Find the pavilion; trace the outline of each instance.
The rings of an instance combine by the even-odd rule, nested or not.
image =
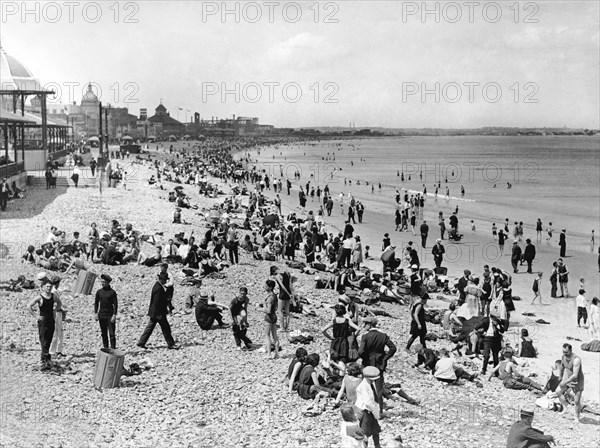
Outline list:
[[[0,45],[0,177],[12,178],[17,177],[16,181],[20,184],[28,170],[44,170],[48,160],[55,160],[67,154],[66,146],[68,138],[68,125],[47,120],[47,96],[55,93],[42,89],[38,80],[29,69],[13,57],[7,54]],[[39,102],[40,108],[40,115],[27,112],[25,104],[29,97]]]

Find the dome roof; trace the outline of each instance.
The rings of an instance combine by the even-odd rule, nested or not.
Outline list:
[[[0,85],[2,90],[41,90],[40,82],[39,81],[28,68],[15,58],[7,54],[0,45]]]
[[[94,94],[91,83],[90,84],[89,82],[87,92],[83,95],[81,103],[87,102],[91,102],[96,103],[99,101],[97,95]]]

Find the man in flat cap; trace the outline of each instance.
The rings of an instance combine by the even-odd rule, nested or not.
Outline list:
[[[546,448],[550,447],[550,443],[556,444],[553,437],[554,436],[546,435],[541,431],[532,427],[534,412],[522,409],[520,413],[521,420],[512,425],[509,431],[506,448]]]
[[[381,412],[378,398],[379,390],[376,384],[380,382],[381,378],[381,373],[379,369],[373,366],[368,366],[363,368],[363,379],[356,389],[357,396],[355,406],[361,410],[360,427],[366,437],[372,437],[375,448],[380,448],[380,437],[381,429],[379,422],[381,416]]]
[[[102,287],[96,293],[94,305],[94,310],[95,318],[99,323],[101,331],[103,345],[104,349],[109,347],[109,337],[110,339],[110,348],[116,349],[116,336],[115,332],[116,326],[116,320],[118,308],[118,300],[117,295],[110,285],[112,278],[106,274],[102,274],[100,278]]]
[[[136,346],[146,349],[146,344],[158,322],[160,326],[169,349],[177,349],[180,347],[176,345],[171,333],[171,328],[166,316],[170,313],[169,306],[169,296],[166,285],[169,278],[167,272],[162,272],[158,275],[158,279],[153,287],[151,297],[148,313],[149,320],[144,331]]]
[[[384,373],[386,369],[388,360],[396,353],[397,348],[388,335],[376,329],[378,321],[375,317],[368,317],[363,320],[364,328],[366,332],[362,337],[359,346],[358,353],[364,367],[369,366],[376,367],[380,372],[380,376],[375,382],[375,386],[377,393],[377,399],[381,411],[383,411],[383,403]],[[387,346],[388,350],[384,350]]]

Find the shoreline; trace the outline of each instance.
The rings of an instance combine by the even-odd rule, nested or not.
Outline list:
[[[522,266],[519,273],[513,275],[513,294],[523,299],[515,302],[517,310],[511,314],[511,326],[505,337],[513,346],[520,341],[520,330],[526,327],[539,350],[539,357],[529,361],[532,369],[546,371],[556,358],[560,358],[562,342],[570,342],[582,360],[586,377],[585,399],[598,401],[600,397],[600,370],[596,368],[598,364],[598,354],[580,350],[581,343],[590,341],[587,331],[576,327],[576,307],[575,303],[576,287],[580,277],[586,278],[586,296],[589,303],[592,297],[599,296],[598,287],[597,257],[595,253],[579,251],[569,247],[565,261],[570,271],[570,299],[553,299],[549,297],[549,272],[552,262],[558,258],[557,235],[553,244],[547,244],[543,233],[541,244],[536,241],[534,228],[526,225],[524,239],[530,236],[537,250],[533,272],[544,271],[542,287],[543,306],[529,304],[534,294],[530,290],[535,275],[525,273],[526,267]],[[421,220],[417,220],[415,237],[411,232],[394,232],[393,200],[394,190],[391,190],[387,199],[390,208],[388,213],[383,211],[385,206],[376,206],[374,211],[366,203],[363,224],[354,225],[356,235],[360,235],[363,249],[369,244],[371,259],[363,263],[375,272],[381,272],[380,256],[383,233],[389,233],[393,244],[402,250],[412,240],[418,252],[422,267],[434,268],[431,248],[439,234],[437,227],[437,208],[432,208],[432,201],[426,200],[423,216],[431,227],[426,250],[420,247],[419,227]],[[442,242],[447,251],[443,266],[448,267],[448,278],[455,279],[462,275],[464,269],[468,269],[479,276],[485,264],[502,268],[512,272],[510,257],[511,238],[507,239],[504,256],[498,255],[496,242],[479,230],[474,233],[464,224],[472,218],[464,215],[468,212],[461,209],[459,215],[462,225],[458,227],[465,236],[460,243],[451,243],[446,239]],[[307,197],[306,213],[302,211],[297,198],[300,184],[304,184],[308,179],[304,175],[300,180],[292,183],[291,195],[287,196],[285,187],[280,195],[284,216],[292,210],[300,217],[312,210],[316,213],[318,206],[317,200]],[[340,216],[340,206],[337,196],[340,190],[330,183],[330,192],[335,200],[331,217],[324,216],[324,224],[339,231],[343,230],[345,217]],[[273,151],[281,148],[261,148],[258,165],[272,155]],[[544,325],[534,322],[540,318],[549,321],[551,325]],[[445,217],[450,216],[452,207],[443,208]],[[264,194],[272,199],[274,195],[272,190],[265,190]],[[580,342],[567,340],[568,336],[582,340]],[[255,159],[258,151],[252,151],[250,159]],[[523,316],[522,313],[535,313],[534,317]],[[359,200],[366,195],[354,195]],[[315,162],[309,158],[307,164]]]

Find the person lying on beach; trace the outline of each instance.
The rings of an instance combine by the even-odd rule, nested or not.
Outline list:
[[[510,389],[524,389],[531,390],[535,389],[540,391],[544,390],[542,386],[529,378],[518,372],[516,362],[513,357],[513,350],[510,348],[505,349],[503,354],[504,358],[490,373],[488,377],[488,381],[491,381],[492,376],[498,373],[500,378],[503,382],[504,387]]]
[[[137,261],[139,265],[143,265],[149,267],[155,266],[157,264],[162,261],[162,246],[156,246],[154,254],[150,256],[141,252],[140,253]]]
[[[404,298],[398,294],[398,293],[392,282],[388,280],[389,281],[384,281],[381,285],[378,290],[379,294],[379,300],[386,302],[397,303],[401,305],[405,304]]]

